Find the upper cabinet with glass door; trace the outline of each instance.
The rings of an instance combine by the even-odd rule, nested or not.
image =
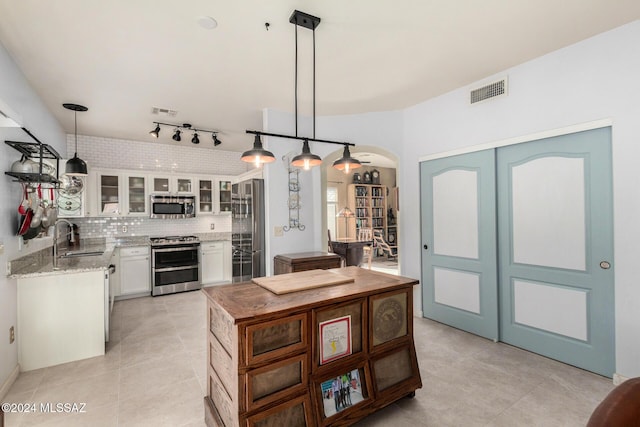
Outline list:
[[[151,190],[151,194],[175,194],[188,195],[194,194],[194,184],[193,186],[194,179],[190,177],[162,176],[156,175],[150,178]]]
[[[142,174],[138,175],[127,175],[125,179],[127,187],[126,195],[127,197],[127,206],[126,215],[143,216],[149,215],[149,199],[147,196],[147,191],[146,187],[147,177]]]
[[[217,197],[218,205],[218,212],[222,214],[226,213],[231,214],[231,197],[232,181],[227,178],[219,178],[217,181],[218,199]]]
[[[215,209],[214,206],[214,190],[215,182],[211,179],[207,179],[201,178],[197,180],[198,190],[197,214],[213,214]]]
[[[98,215],[105,216],[114,216],[121,215],[123,211],[122,188],[122,180],[120,175],[106,172],[97,172],[96,177],[98,189]]]

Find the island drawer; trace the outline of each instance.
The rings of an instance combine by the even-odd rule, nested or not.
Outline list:
[[[273,320],[266,322],[246,326],[245,333],[246,340],[245,353],[245,358],[246,366],[254,366],[270,360],[281,358],[289,354],[293,354],[307,349],[308,341],[308,334],[307,327],[308,318],[306,313],[295,315]]]

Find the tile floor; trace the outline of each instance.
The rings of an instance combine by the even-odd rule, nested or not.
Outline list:
[[[75,414],[56,413],[6,414],[6,427],[23,426],[203,426],[203,397],[205,393],[206,359],[205,296],[198,291],[154,298],[150,297],[116,302],[113,312],[112,339],[104,356],[20,374],[4,401],[28,403],[86,402],[85,413]],[[593,409],[613,387],[611,380],[502,344],[498,344],[426,319],[415,318],[415,338],[423,384],[413,399],[403,399],[358,423],[358,427],[379,426],[409,427],[424,426],[584,426]]]

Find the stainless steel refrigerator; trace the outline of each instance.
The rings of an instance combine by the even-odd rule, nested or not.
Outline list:
[[[233,283],[249,281],[254,277],[265,277],[265,232],[264,183],[263,179],[252,179],[232,185],[232,237]]]

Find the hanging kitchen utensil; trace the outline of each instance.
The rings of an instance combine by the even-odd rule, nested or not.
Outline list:
[[[36,228],[31,227],[24,233],[26,234],[22,235],[23,240],[29,240],[39,236],[42,231],[42,230],[41,226]]]
[[[36,205],[33,216],[31,220],[30,227],[33,228],[40,228],[42,219],[44,212],[44,207],[43,203],[42,196],[41,184],[38,184],[37,189],[37,196]]]
[[[20,204],[18,208],[18,212],[22,215],[25,215],[29,207],[29,200],[27,190],[27,184],[23,183],[22,185],[23,191],[23,196]]]
[[[49,227],[55,224],[57,217],[57,208],[54,201],[54,192],[53,188],[49,188],[49,199],[45,206],[45,212],[42,218],[42,225],[45,230]]]
[[[79,194],[83,189],[84,184],[82,179],[76,176],[66,175],[68,174],[63,174],[60,178],[61,183],[59,191],[63,194],[68,195],[72,195]]]
[[[21,221],[19,226],[18,235],[22,236],[29,230],[31,221],[33,214],[33,210],[30,208],[28,208],[25,214],[21,216]]]

